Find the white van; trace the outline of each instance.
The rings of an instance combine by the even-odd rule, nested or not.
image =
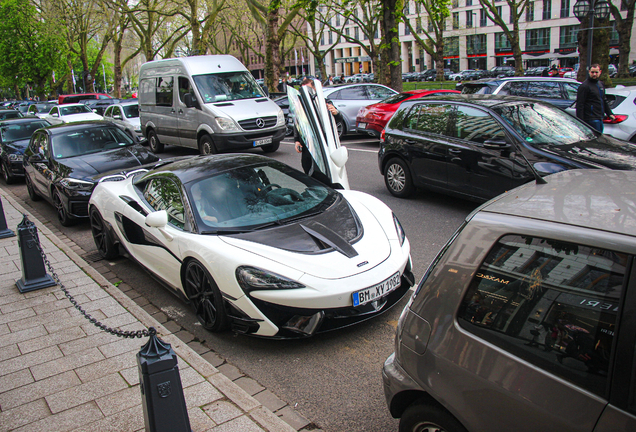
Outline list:
[[[156,153],[163,151],[164,145],[176,145],[185,147],[198,148],[201,154],[210,154],[259,147],[266,153],[276,151],[285,135],[285,117],[280,107],[266,96],[251,74],[241,62],[231,55],[210,55],[181,58],[174,58],[148,62],[140,66],[139,107],[142,132],[147,139],[151,150]]]

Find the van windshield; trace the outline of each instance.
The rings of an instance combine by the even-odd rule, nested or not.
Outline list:
[[[261,88],[256,82],[251,74],[247,72],[227,72],[193,76],[194,81],[200,93],[204,103],[209,103],[233,100],[247,99],[261,97],[266,97]]]

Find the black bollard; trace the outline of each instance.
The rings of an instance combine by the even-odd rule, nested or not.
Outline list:
[[[182,385],[179,374],[176,355],[170,344],[164,342],[156,336],[156,330],[151,327],[149,340],[137,354],[138,370],[139,374],[145,425],[145,430],[151,432],[191,432]]]
[[[21,280],[16,281],[16,285],[21,293],[28,292],[56,285],[56,283],[52,277],[46,273],[43,257],[40,252],[39,240],[36,227],[34,223],[28,220],[26,213],[22,221],[18,226],[18,243],[21,255],[22,271],[23,276]]]
[[[0,201],[0,239],[5,238],[11,237],[15,236],[15,233],[7,227],[6,217],[5,217],[1,198]]]

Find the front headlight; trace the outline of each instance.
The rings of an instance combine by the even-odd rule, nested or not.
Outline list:
[[[239,131],[238,127],[234,121],[228,118],[221,117],[217,117],[216,122],[221,131],[227,132],[234,131]]]
[[[8,157],[9,161],[14,162],[24,161],[23,160],[23,155],[21,154],[9,154]]]
[[[77,191],[90,191],[93,189],[94,183],[70,178],[65,178],[58,183],[63,187],[68,190]]]
[[[285,117],[283,112],[282,109],[279,108],[277,116],[277,122],[276,126],[281,126],[285,124]]]
[[[397,234],[400,242],[401,247],[404,243],[406,236],[403,228],[396,215],[394,213],[393,215],[393,219]]]
[[[271,272],[252,267],[244,266],[237,267],[236,274],[237,280],[242,289],[247,293],[256,290],[279,289],[291,289],[304,288],[305,286],[295,281]]]

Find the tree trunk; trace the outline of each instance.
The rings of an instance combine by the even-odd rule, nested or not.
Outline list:
[[[113,92],[115,98],[121,98],[122,69],[121,66],[121,59],[122,43],[120,38],[119,40],[115,42],[114,47],[114,88]]]
[[[384,51],[387,55],[384,60],[388,66],[389,80],[389,86],[398,92],[402,91],[401,65],[400,46],[398,28],[398,22],[395,13],[402,10],[402,0],[384,0],[382,5],[383,11],[383,20],[382,24],[384,31],[384,37],[383,44],[386,48]]]
[[[280,45],[278,35],[279,8],[271,4],[267,16],[267,40],[265,66],[265,74],[266,84],[270,92],[278,92],[278,86],[280,66]]]

